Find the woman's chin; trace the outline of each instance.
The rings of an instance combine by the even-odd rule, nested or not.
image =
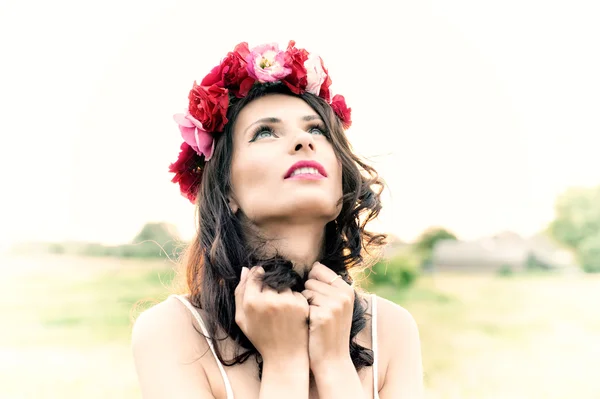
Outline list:
[[[340,207],[337,207],[335,201],[325,201],[321,198],[296,198],[292,200],[284,202],[280,201],[270,204],[269,208],[262,209],[259,216],[256,212],[254,216],[249,215],[251,219],[260,224],[260,221],[279,220],[286,220],[286,222],[295,222],[299,221],[305,223],[313,219],[317,222],[321,222],[326,223],[336,218],[340,211]]]

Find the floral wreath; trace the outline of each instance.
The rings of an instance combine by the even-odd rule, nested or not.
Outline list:
[[[338,94],[331,98],[330,87],[332,82],[322,60],[319,56],[308,53],[305,49],[295,47],[295,41],[291,40],[285,51],[279,50],[278,44],[265,44],[257,46],[250,50],[246,41],[239,44],[198,84],[195,81],[189,95],[189,107],[185,113],[173,115],[184,141],[181,145],[178,160],[170,165],[169,171],[175,174],[171,182],[179,183],[181,194],[191,202],[195,203],[201,180],[204,164],[211,159],[214,150],[215,138],[222,133],[228,121],[226,117],[231,98],[244,98],[254,85],[279,82],[285,84],[293,94],[308,92],[318,96],[326,101],[340,120],[345,130],[351,126],[351,109],[347,107],[344,97]]]

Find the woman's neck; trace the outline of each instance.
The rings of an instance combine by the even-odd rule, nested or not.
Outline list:
[[[271,256],[277,253],[292,262],[295,270],[301,274],[310,269],[314,263],[321,258],[325,229],[323,225],[311,224],[302,225],[283,223],[274,225],[264,226],[260,226],[260,233],[268,242],[264,249],[267,256]]]

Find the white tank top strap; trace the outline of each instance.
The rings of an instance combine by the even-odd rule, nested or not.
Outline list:
[[[198,311],[189,301],[184,295],[178,295],[174,294],[170,297],[174,297],[181,301],[183,305],[187,307],[197,321],[199,325],[202,332],[206,338],[210,349],[216,361],[221,374],[224,381],[227,397],[227,399],[234,399],[233,392],[231,385],[224,368],[223,364],[219,360],[216,354],[213,341],[209,335],[205,324]]]
[[[373,391],[374,389],[373,398],[375,399],[379,399],[378,390],[378,364],[377,325],[377,312],[376,293],[371,295],[372,331],[372,350],[374,355],[373,372]]]

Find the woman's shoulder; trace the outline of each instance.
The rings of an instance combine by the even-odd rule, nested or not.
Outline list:
[[[377,309],[377,334],[378,350],[381,359],[379,363],[384,366],[385,374],[379,375],[381,387],[380,394],[396,392],[414,392],[407,397],[422,398],[422,383],[423,375],[421,355],[421,347],[417,323],[411,313],[403,307],[383,297],[375,296]]]
[[[150,349],[154,350],[169,351],[177,353],[189,353],[189,348],[196,348],[204,352],[208,345],[206,341],[198,339],[199,325],[190,309],[181,301],[174,296],[171,296],[161,302],[156,304],[144,311],[137,317],[133,326],[131,337],[131,343],[135,355],[136,349],[143,351]]]
[[[400,305],[380,296],[373,295],[371,300],[375,299],[376,304],[370,304],[377,306],[377,319],[378,341],[384,346],[391,345],[402,337],[414,339],[415,335],[418,336],[418,327],[415,319],[411,313],[405,308]]]
[[[194,317],[182,302],[172,296],[144,311],[137,318],[132,329],[131,343],[134,361],[143,396],[162,397],[213,397],[211,386],[206,371],[208,342],[204,339],[200,339]]]
[[[358,294],[367,304],[367,308],[366,310],[367,314],[372,315],[374,304],[377,308],[378,326],[380,325],[384,326],[392,323],[396,324],[409,325],[415,323],[415,320],[410,312],[400,305],[385,298],[373,293],[362,292]]]
[[[385,298],[375,295],[371,296],[375,298],[376,302],[378,318],[378,325],[385,326],[390,326],[408,328],[412,328],[416,325],[416,321],[410,312],[405,308],[400,305]]]

